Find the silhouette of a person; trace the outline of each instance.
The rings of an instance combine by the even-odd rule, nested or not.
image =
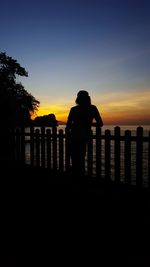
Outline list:
[[[76,101],[75,101],[77,105],[71,108],[68,116],[67,123],[66,127],[69,133],[70,139],[70,152],[72,161],[72,165],[73,175],[74,175],[78,178],[84,175],[84,163],[86,152],[86,147],[89,137],[91,133],[91,128],[93,120],[95,120],[95,125],[101,127],[103,126],[103,122],[99,112],[96,106],[91,104],[91,99],[87,91],[83,90],[82,90],[78,92],[77,96]]]

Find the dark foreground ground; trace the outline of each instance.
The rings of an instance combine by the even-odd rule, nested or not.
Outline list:
[[[33,169],[29,168],[19,169],[7,169],[5,168],[1,174],[0,188],[1,200],[1,241],[2,245],[0,262],[0,266],[36,266],[65,265],[76,265],[109,266],[113,265],[122,266],[150,266],[150,256],[149,249],[150,237],[149,233],[150,225],[150,191],[145,189],[140,190],[136,188],[123,185],[119,185],[101,180],[96,180],[86,177],[85,182],[81,184],[75,179],[68,174],[52,173],[44,169]]]

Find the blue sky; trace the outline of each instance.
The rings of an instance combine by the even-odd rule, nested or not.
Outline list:
[[[15,1],[1,0],[0,33],[0,50],[15,58],[28,71],[29,77],[21,79],[21,81],[27,90],[41,102],[39,114],[55,113],[58,119],[64,119],[66,118],[70,108],[74,104],[77,92],[81,89],[88,90],[91,96],[93,104],[97,105],[104,119],[104,123],[134,123],[138,124],[150,123],[150,113],[149,109],[150,93],[150,0],[71,0]]]

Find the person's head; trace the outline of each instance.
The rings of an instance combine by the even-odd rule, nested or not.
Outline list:
[[[77,95],[76,101],[75,101],[77,105],[90,105],[91,103],[91,99],[87,91],[83,90],[80,90]]]

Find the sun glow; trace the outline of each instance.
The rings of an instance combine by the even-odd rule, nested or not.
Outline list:
[[[53,113],[54,114],[55,114],[57,120],[59,121],[66,122],[67,116],[68,116],[68,112],[69,108],[65,106],[61,105],[56,106],[58,105],[45,104],[47,105],[42,105],[36,115],[39,116],[41,116]]]
[[[145,91],[131,92],[113,92],[106,94],[106,92],[102,94],[95,96],[91,96],[92,100],[92,104],[96,105],[98,108],[102,117],[104,124],[116,124],[120,125],[127,124],[150,124],[150,111],[149,107],[150,99],[150,89]],[[52,103],[43,101],[36,115],[37,116],[47,115],[51,113],[55,114],[57,120],[59,121],[66,122],[69,112],[70,108],[74,105],[74,101],[67,99],[58,102],[53,99]],[[56,102],[58,104],[53,104]]]
[[[150,99],[150,90],[145,90],[147,91],[131,92],[115,92],[108,95],[108,99],[105,95],[101,97],[101,105],[99,105],[99,100],[95,98],[95,102],[96,102],[98,107],[101,112],[102,117],[104,121],[104,123],[109,124],[150,124],[150,111],[149,107]]]

